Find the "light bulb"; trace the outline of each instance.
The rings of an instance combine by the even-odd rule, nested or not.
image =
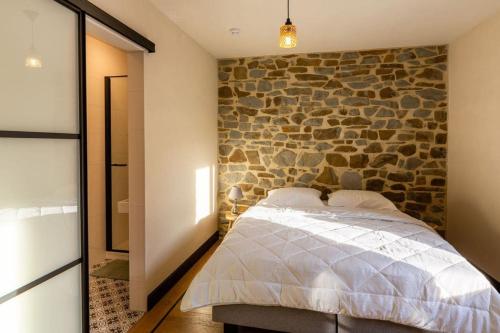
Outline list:
[[[42,61],[40,57],[35,55],[28,55],[25,60],[25,67],[32,68],[42,68]]]

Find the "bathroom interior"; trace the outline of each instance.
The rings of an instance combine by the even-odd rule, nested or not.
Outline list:
[[[89,284],[90,327],[92,332],[108,332],[112,329],[119,331],[127,331],[142,315],[141,306],[131,303],[130,259],[134,257],[129,238],[131,217],[129,183],[141,178],[137,172],[131,172],[131,146],[140,147],[134,144],[134,133],[130,137],[129,132],[137,133],[136,138],[141,136],[141,131],[136,129],[141,122],[138,115],[142,101],[141,69],[142,51],[130,42],[107,30],[94,21],[87,24],[86,48],[87,56],[87,157],[88,193]],[[135,165],[140,165],[140,157],[136,149]]]

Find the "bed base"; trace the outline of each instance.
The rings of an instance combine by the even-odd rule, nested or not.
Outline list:
[[[213,321],[224,323],[224,333],[275,333],[279,332],[298,333],[434,333],[434,332],[417,328],[394,323],[387,321],[355,318],[347,316],[321,313],[313,311],[288,308],[273,306],[258,306],[242,304],[230,305],[214,306],[212,310],[212,317]]]

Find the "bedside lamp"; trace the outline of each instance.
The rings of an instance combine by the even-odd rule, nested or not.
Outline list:
[[[228,198],[231,200],[233,200],[233,206],[231,212],[233,214],[238,214],[237,201],[239,199],[243,198],[242,190],[241,189],[239,186],[232,186],[232,187],[229,193]]]

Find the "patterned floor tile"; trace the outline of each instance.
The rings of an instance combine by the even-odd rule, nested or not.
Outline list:
[[[126,333],[142,316],[144,312],[132,311],[129,308],[129,282],[122,280],[116,280],[91,276],[89,278],[89,297],[90,319],[90,333]],[[107,263],[107,261],[97,265],[92,266],[92,271],[101,267]]]

